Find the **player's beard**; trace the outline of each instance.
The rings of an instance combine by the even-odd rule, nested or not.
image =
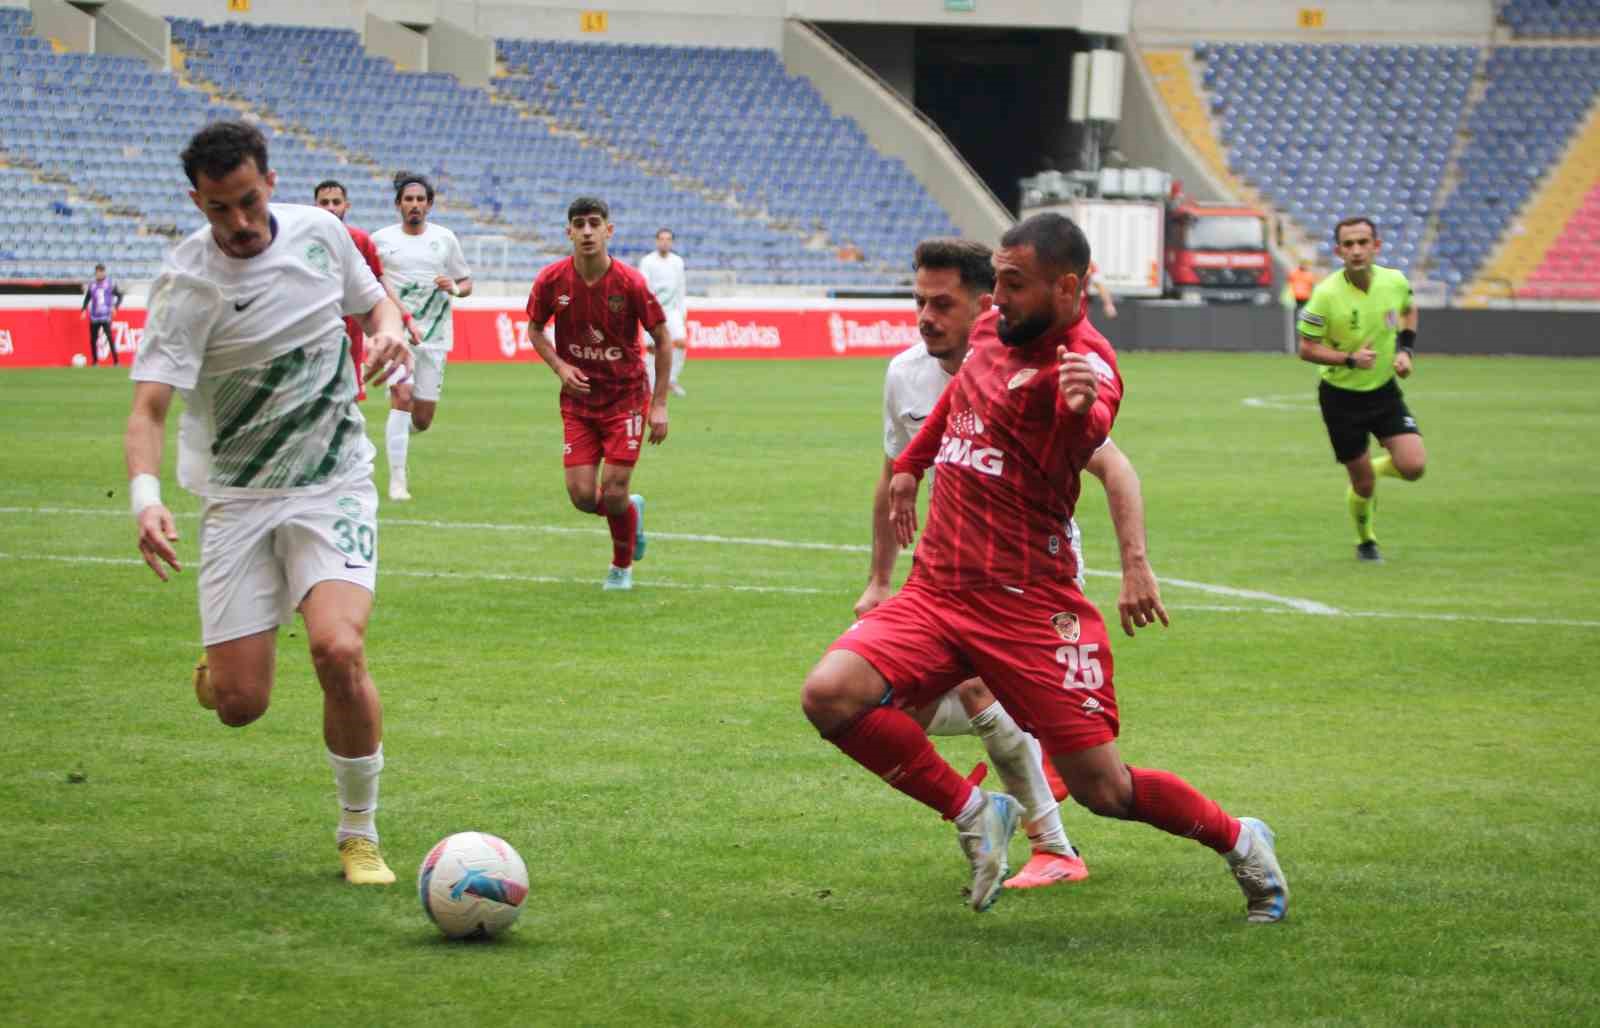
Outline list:
[[[1019,322],[1011,322],[1002,314],[996,325],[996,332],[1001,341],[1009,346],[1017,347],[1029,345],[1041,337],[1052,325],[1054,321],[1053,312],[1046,311],[1032,315]]]

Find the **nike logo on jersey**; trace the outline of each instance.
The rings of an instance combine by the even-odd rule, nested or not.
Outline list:
[[[246,301],[234,301],[234,308],[236,312],[242,312],[251,305],[264,294],[258,294],[258,296]]]
[[[905,416],[910,421],[916,423],[922,422],[928,417],[928,413],[924,413],[919,415],[906,412]]]
[[[1037,369],[1033,368],[1023,368],[1014,374],[1008,383],[1008,389],[1014,390],[1025,384],[1033,378],[1037,373]]]
[[[347,560],[344,564],[345,569],[356,570],[365,569],[369,567],[369,565],[363,564],[352,563]]]

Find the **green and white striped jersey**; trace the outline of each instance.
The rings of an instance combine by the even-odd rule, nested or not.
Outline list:
[[[276,232],[269,248],[254,258],[234,259],[218,249],[208,227],[190,236],[173,251],[151,294],[146,330],[132,372],[133,380],[162,382],[182,391],[185,403],[179,438],[179,481],[186,489],[211,498],[272,495],[330,486],[370,475],[375,452],[355,400],[356,384],[341,316],[369,312],[385,295],[339,220],[315,207],[273,204],[270,208]]]
[[[441,274],[457,281],[471,276],[458,239],[450,229],[429,222],[418,235],[407,234],[402,224],[391,225],[372,233],[372,240],[380,255],[386,280],[411,316],[426,348],[447,353],[453,348],[453,305],[450,293],[437,287],[436,280]]]

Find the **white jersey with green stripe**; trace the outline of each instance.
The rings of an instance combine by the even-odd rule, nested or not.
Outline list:
[[[444,352],[453,349],[453,308],[451,294],[435,285],[439,275],[458,280],[471,276],[458,239],[450,229],[430,223],[424,225],[421,234],[407,234],[402,224],[390,225],[371,234],[380,256],[385,278],[413,319],[424,347]]]
[[[185,402],[179,440],[179,481],[186,489],[209,498],[270,496],[327,487],[370,476],[375,452],[355,401],[356,386],[341,316],[368,313],[385,295],[339,219],[313,206],[270,205],[274,234],[269,248],[251,259],[230,258],[218,248],[208,226],[176,246],[151,292],[147,325],[130,376],[136,381],[161,382],[181,391]]]

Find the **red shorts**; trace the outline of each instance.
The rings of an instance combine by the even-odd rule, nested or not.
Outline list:
[[[901,591],[850,627],[829,648],[852,651],[868,661],[889,683],[897,707],[919,708],[968,678],[978,675],[1020,725],[1035,736],[1047,754],[1071,753],[1113,741],[1120,732],[1109,641],[1101,615],[1071,582],[1033,582],[1018,593],[1004,588],[947,591],[930,588],[914,573]]]
[[[645,412],[641,409],[599,417],[588,417],[564,407],[561,412],[564,430],[564,467],[591,466],[600,464],[603,459],[606,464],[632,466],[637,462],[644,436]]]

